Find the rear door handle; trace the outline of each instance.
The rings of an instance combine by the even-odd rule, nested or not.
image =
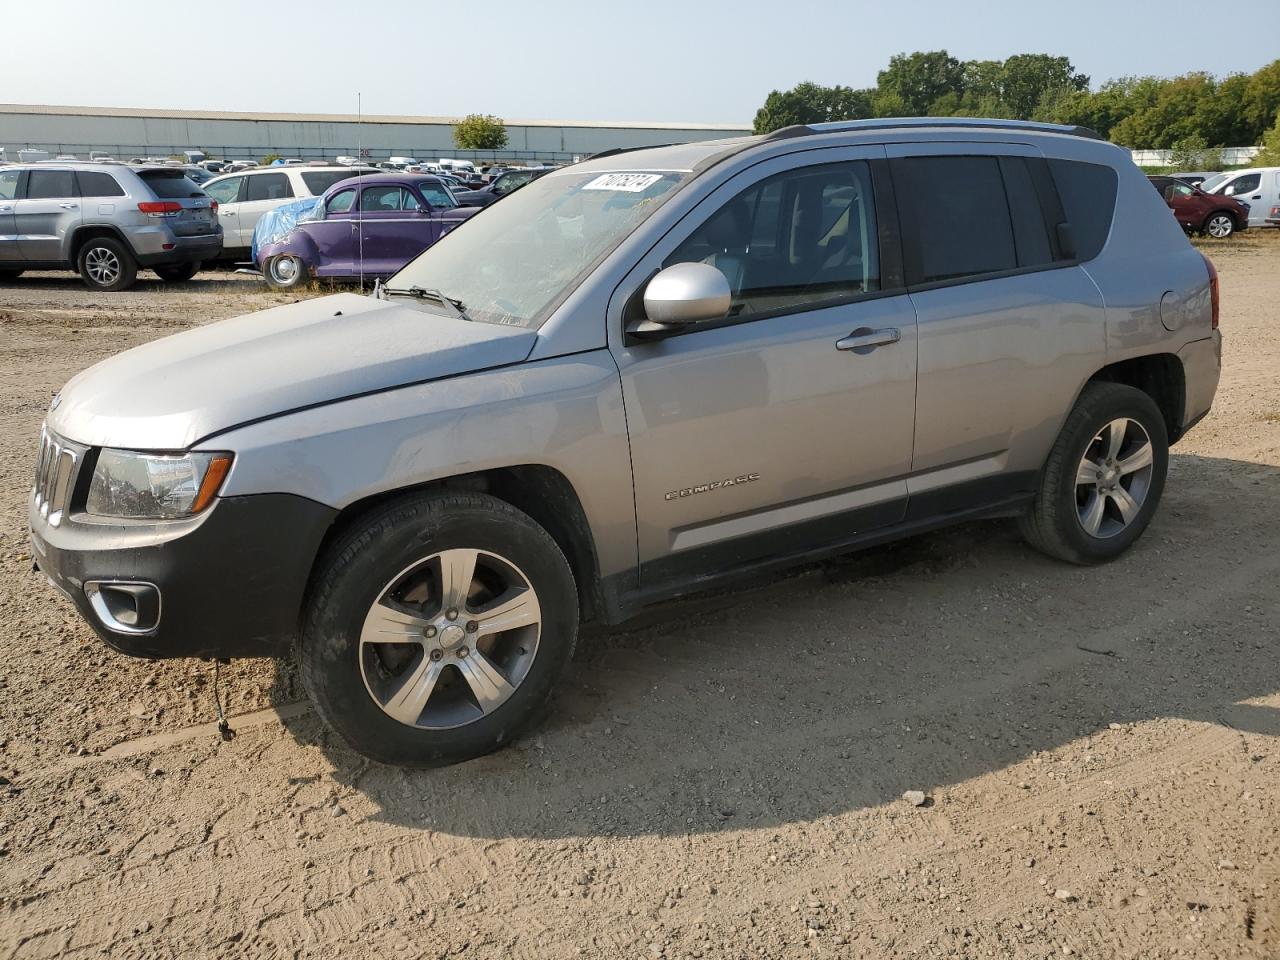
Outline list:
[[[858,328],[848,336],[837,341],[835,345],[838,350],[851,351],[871,350],[877,347],[897,343],[900,339],[900,331],[896,328],[885,328],[877,330],[872,330],[868,328]]]
[[[78,204],[72,203],[60,203],[59,206],[63,209],[69,210],[73,210],[78,208]]]

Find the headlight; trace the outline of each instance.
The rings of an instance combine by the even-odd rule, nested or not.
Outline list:
[[[205,509],[212,501],[226,476],[232,461],[230,453],[191,453],[183,455],[160,455],[108,449],[102,449],[99,453],[88,493],[86,509],[89,514],[103,517],[147,519],[171,519],[191,516]]]

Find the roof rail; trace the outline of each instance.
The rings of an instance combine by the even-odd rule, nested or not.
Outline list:
[[[960,117],[910,117],[906,118],[887,118],[826,122],[785,127],[765,136],[766,141],[788,139],[793,137],[836,132],[856,132],[908,128],[943,127],[973,129],[1000,129],[1055,133],[1097,140],[1105,139],[1092,128],[1076,125],[1066,125],[1043,122],[1000,119]]]

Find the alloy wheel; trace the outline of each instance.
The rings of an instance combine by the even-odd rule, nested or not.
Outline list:
[[[1138,420],[1122,417],[1108,422],[1091,440],[1078,466],[1075,490],[1078,518],[1085,532],[1094,538],[1105,539],[1119,534],[1131,524],[1140,512],[1150,489],[1154,466],[1154,447],[1146,430]]]
[[[122,266],[118,257],[111,249],[104,247],[94,247],[88,251],[85,257],[85,268],[91,279],[97,284],[104,286],[109,286],[118,280],[122,271]]]
[[[367,692],[384,713],[403,724],[423,729],[451,729],[476,721],[504,705],[527,676],[537,653],[542,621],[538,597],[528,578],[514,563],[494,553],[472,549],[454,549],[438,552],[405,569],[383,588],[367,614],[360,634],[359,653],[360,668]]]
[[[1210,236],[1218,239],[1222,239],[1230,236],[1234,228],[1234,224],[1230,217],[1224,214],[1218,214],[1211,217],[1207,225],[1206,229]]]

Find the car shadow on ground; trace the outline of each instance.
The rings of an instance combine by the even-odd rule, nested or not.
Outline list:
[[[499,753],[449,768],[405,771],[366,762],[348,749],[312,715],[288,723],[293,737],[326,753],[338,780],[365,794],[385,821],[465,836],[546,838],[691,834],[804,822],[886,803],[916,789],[939,801],[952,786],[1088,737],[1094,763],[1133,762],[1120,741],[1130,724],[1170,717],[1194,721],[1226,737],[1280,736],[1280,709],[1247,701],[1280,692],[1280,663],[1273,632],[1280,614],[1277,596],[1280,469],[1255,463],[1174,455],[1162,510],[1141,542],[1123,558],[1104,567],[1078,568],[1047,560],[1022,543],[1012,521],[970,524],[854,555],[727,593],[666,605],[618,629],[589,628],[544,725]],[[277,677],[280,696],[296,696],[296,673],[283,665]],[[1168,737],[1187,735],[1181,723]]]

